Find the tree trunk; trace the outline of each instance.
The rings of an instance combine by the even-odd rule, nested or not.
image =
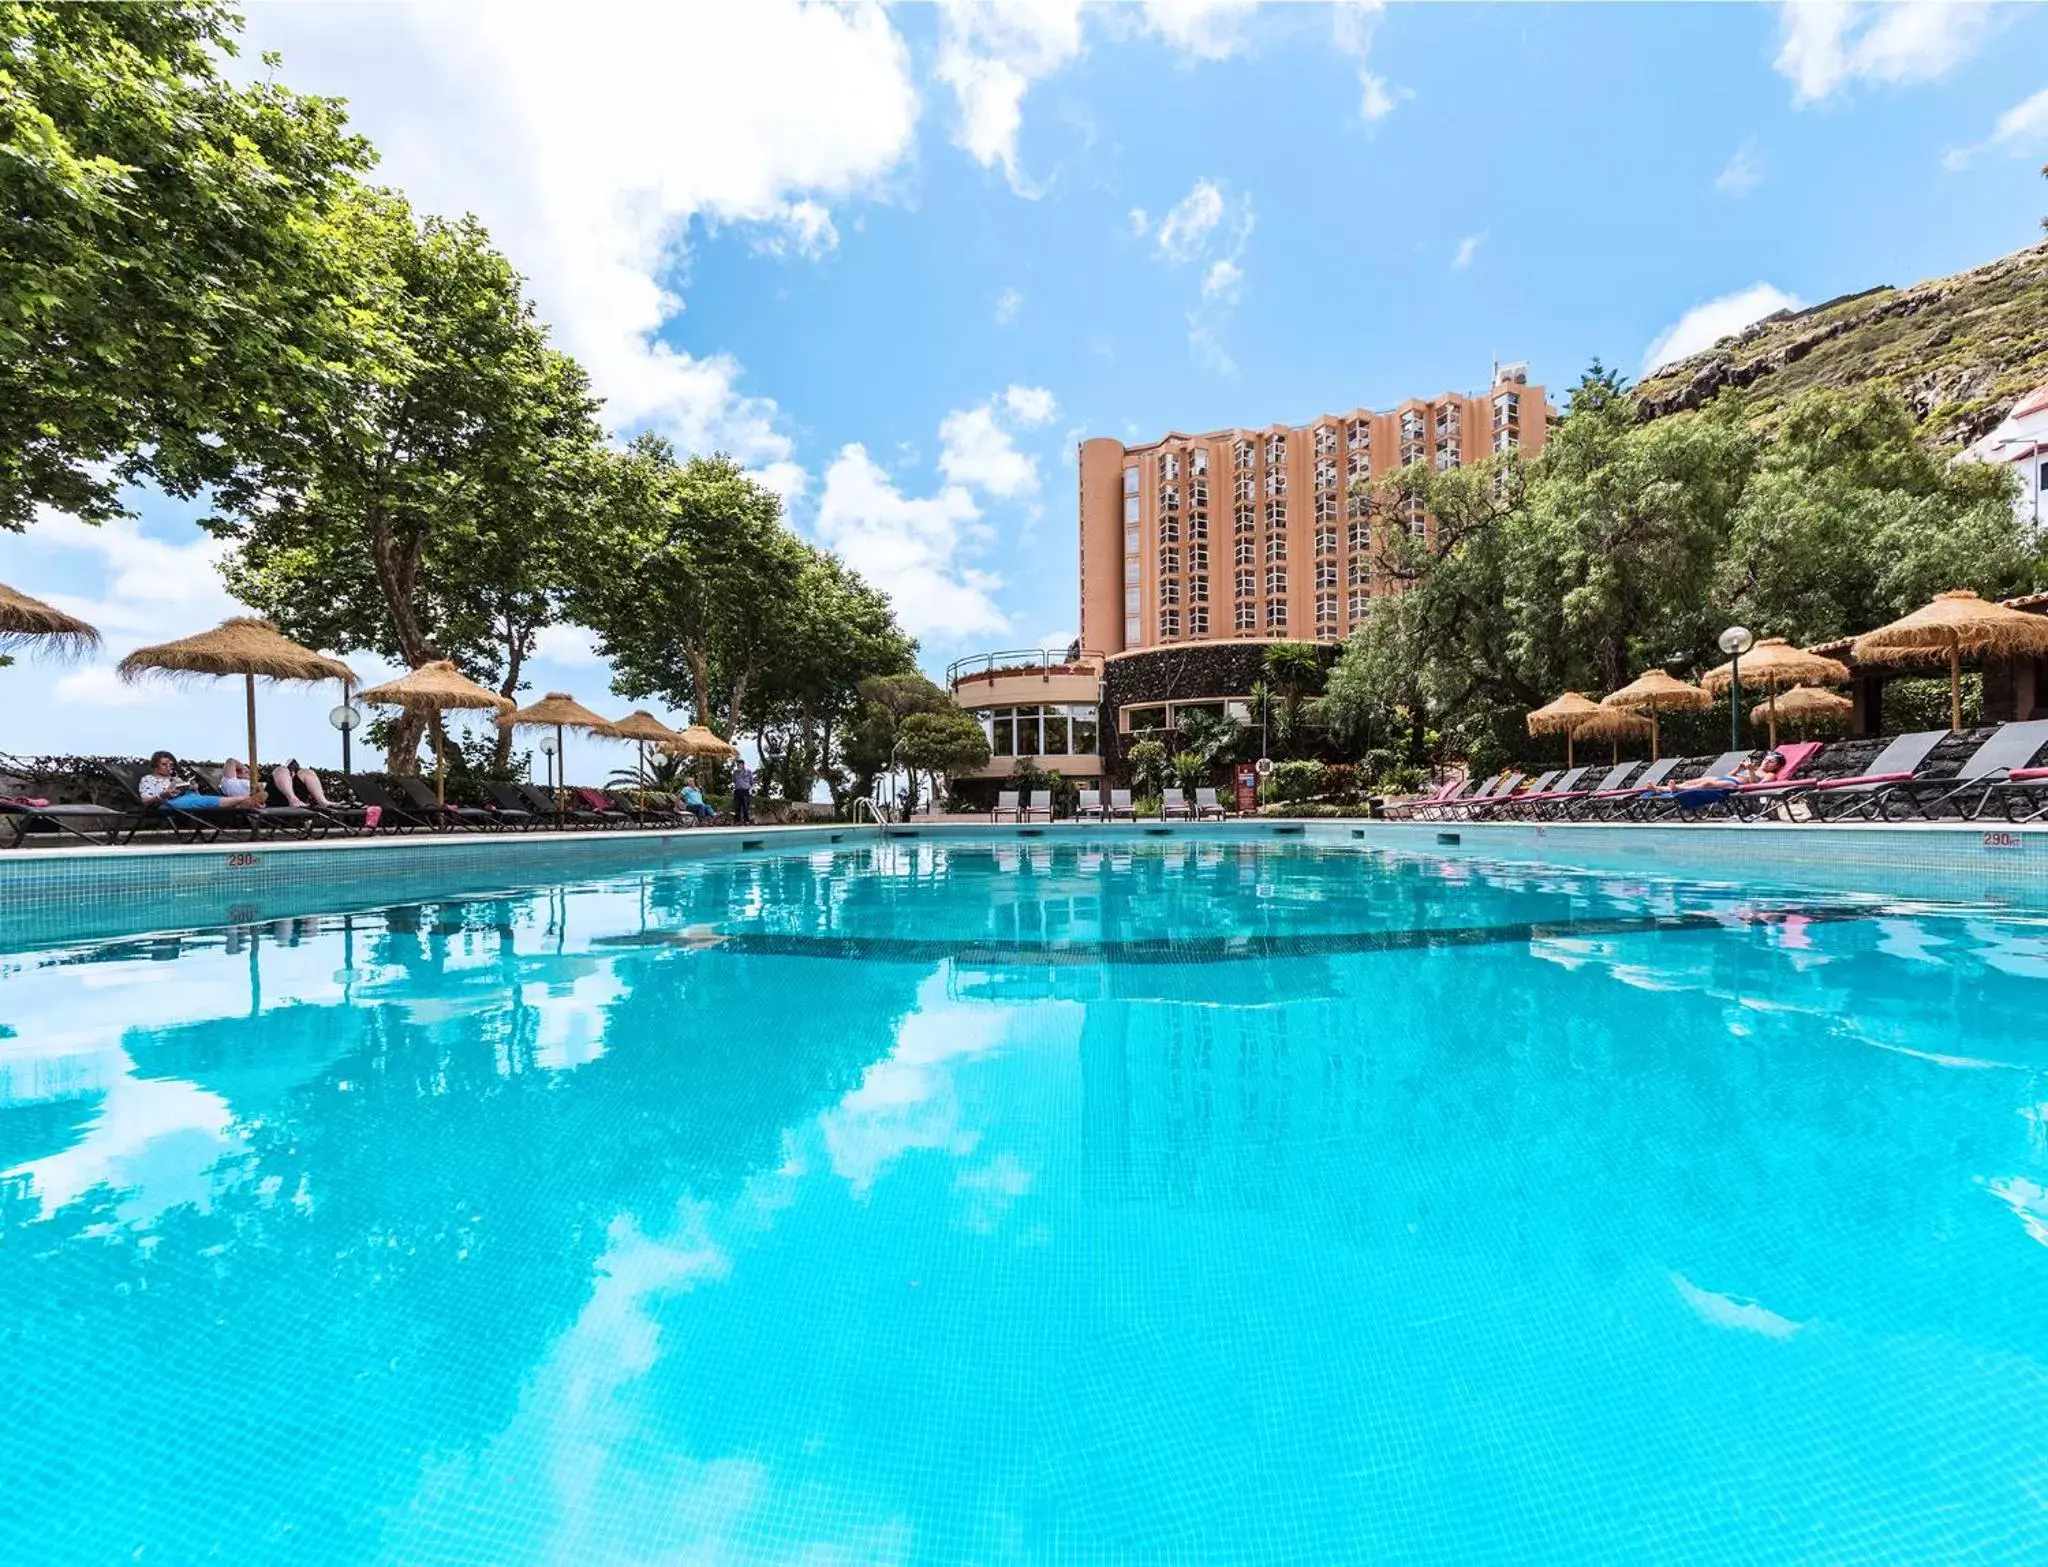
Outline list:
[[[435,654],[420,625],[412,600],[423,540],[416,539],[402,544],[395,537],[381,507],[374,508],[370,520],[370,542],[374,572],[384,597],[400,653],[412,669],[432,660]],[[425,718],[402,710],[394,725],[387,755],[387,769],[396,776],[418,775],[418,747],[425,731]]]
[[[499,695],[513,700],[518,689],[525,655],[525,636],[508,616],[504,638],[506,653],[505,674],[498,687]],[[494,751],[494,769],[501,774],[509,772],[514,737],[511,728],[498,728]]]

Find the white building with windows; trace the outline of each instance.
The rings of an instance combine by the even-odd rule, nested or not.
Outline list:
[[[2022,521],[2038,532],[2043,523],[2044,492],[2048,492],[2048,382],[2022,397],[1999,426],[1964,451],[1962,459],[2009,466],[2021,479],[2016,509]]]

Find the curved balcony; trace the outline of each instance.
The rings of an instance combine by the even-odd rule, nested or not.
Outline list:
[[[1069,648],[1004,650],[970,655],[953,661],[947,668],[947,683],[957,703],[967,707],[1028,703],[1096,703],[1099,698],[1104,655],[1098,651]]]

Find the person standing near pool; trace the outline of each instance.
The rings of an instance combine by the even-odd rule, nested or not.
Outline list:
[[[735,764],[732,777],[735,822],[739,825],[749,825],[751,821],[750,808],[751,795],[754,785],[754,776],[744,760],[740,759]]]

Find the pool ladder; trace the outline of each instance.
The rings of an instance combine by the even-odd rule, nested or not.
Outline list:
[[[852,813],[852,822],[856,827],[862,822],[864,810],[867,817],[872,820],[877,829],[879,835],[886,835],[886,819],[872,797],[857,797],[853,804]]]

